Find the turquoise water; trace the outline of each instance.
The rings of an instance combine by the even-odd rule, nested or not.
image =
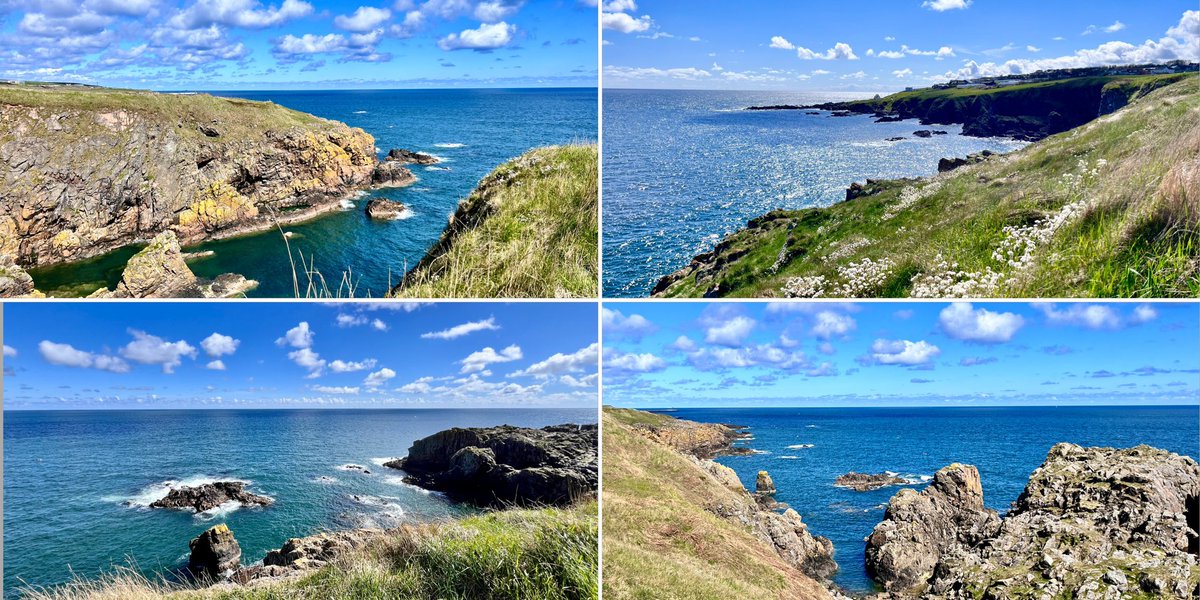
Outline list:
[[[890,471],[911,480],[915,489],[922,489],[937,470],[954,462],[976,465],[980,472],[987,506],[1004,513],[1024,488],[1030,476],[1056,442],[1070,442],[1085,446],[1129,447],[1144,443],[1194,458],[1200,455],[1200,410],[1194,407],[1100,407],[828,409],[682,409],[667,413],[680,419],[746,425],[754,438],[746,444],[760,454],[718,458],[719,462],[734,469],[748,489],[754,488],[757,471],[768,470],[779,491],[776,497],[799,512],[814,534],[832,539],[840,569],[834,580],[845,589],[862,593],[874,587],[864,569],[864,540],[883,516],[886,503],[900,489],[892,486],[868,493],[833,487],[834,478],[849,471],[876,473]]]
[[[289,240],[294,254],[312,258],[334,292],[343,272],[352,272],[358,296],[382,296],[436,241],[459,200],[467,196],[483,176],[505,161],[538,146],[576,142],[594,142],[597,138],[597,90],[566,87],[562,89],[380,90],[218,92],[222,95],[272,101],[290,108],[347,123],[373,134],[381,156],[394,147],[438,155],[444,162],[430,166],[410,166],[419,181],[408,187],[373,190],[355,201],[355,208],[284,228],[296,235]],[[186,250],[213,250],[216,255],[190,264],[196,275],[212,278],[223,273],[238,273],[259,281],[261,286],[248,295],[262,297],[293,297],[292,269],[285,243],[276,230],[204,244]],[[30,271],[39,289],[73,291],[75,295],[92,291],[102,282],[114,287],[131,252],[127,250],[84,263]],[[371,197],[385,197],[403,202],[411,208],[409,218],[391,221],[368,220],[363,209]]]
[[[404,455],[412,441],[447,428],[507,424],[537,427],[565,422],[595,423],[595,409],[519,409],[511,410],[263,410],[103,411],[6,411],[4,415],[4,597],[17,598],[20,584],[48,585],[68,580],[72,572],[91,577],[112,565],[136,565],[148,574],[168,573],[186,564],[189,540],[216,523],[227,522],[242,546],[244,565],[261,559],[269,549],[278,548],[286,539],[330,529],[391,526],[469,513],[473,510],[400,482],[401,472],[380,466],[385,459]],[[178,511],[150,510],[145,505],[165,494],[164,481],[194,483],[230,479],[247,481],[249,490],[275,498],[275,504],[266,508],[241,508],[198,515]],[[369,476],[341,468],[348,464],[363,465],[372,472]]]
[[[1024,142],[961,136],[961,126],[920,126],[916,120],[875,124],[869,115],[832,118],[827,112],[812,116],[805,111],[744,111],[751,105],[806,104],[849,99],[853,94],[712,91],[604,90],[603,223],[604,296],[609,297],[647,296],[658,279],[687,265],[695,255],[710,250],[722,237],[744,226],[748,220],[775,209],[795,209],[827,205],[842,200],[850,183],[867,179],[935,175],[938,159],[987,149],[1003,152],[1024,146]],[[911,136],[918,129],[945,130],[949,134],[922,138]],[[886,139],[905,135],[901,142]]]

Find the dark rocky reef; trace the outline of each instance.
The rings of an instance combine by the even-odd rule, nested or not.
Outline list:
[[[938,172],[945,172],[953,170],[963,166],[979,163],[997,154],[989,150],[984,150],[980,152],[968,154],[965,158],[959,157],[943,158],[938,161]]]
[[[213,580],[224,577],[239,568],[242,552],[239,544],[226,524],[219,524],[205,531],[190,542],[189,570],[197,577]]]
[[[397,218],[406,210],[406,206],[402,202],[379,198],[372,198],[367,204],[365,209],[367,216],[374,219],[387,220],[392,220]]]
[[[906,480],[897,476],[888,473],[870,474],[854,472],[853,471],[839,476],[835,480],[834,486],[848,488],[857,491],[871,491],[891,486],[907,484]]]
[[[245,490],[245,482],[226,482],[209,483],[194,487],[184,486],[172,489],[165,497],[150,503],[150,508],[189,509],[199,512],[211,510],[227,502],[237,502],[246,506],[268,506],[274,502],[272,498],[251,493]]]
[[[485,507],[515,505],[563,505],[596,493],[598,481],[598,433],[596,425],[565,424],[536,429],[503,426],[487,428],[452,428],[414,442],[406,457],[388,462],[384,466],[405,471],[407,482]]]
[[[1058,597],[1085,599],[1122,598],[1200,598],[1200,537],[1200,467],[1193,459],[1146,446],[1127,449],[1087,448],[1065,443],[1052,447],[1044,463],[1031,475],[1028,485],[1003,519],[985,506],[977,470],[966,465],[952,465],[940,471],[926,491],[902,490],[891,500],[883,522],[877,526],[867,542],[867,569],[895,597],[943,598],[948,600]]]
[[[387,155],[385,161],[401,164],[407,164],[430,165],[440,162],[440,159],[432,155],[411,151],[404,149],[391,149]]]

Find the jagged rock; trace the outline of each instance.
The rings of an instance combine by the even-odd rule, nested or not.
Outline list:
[[[896,122],[901,121],[905,119],[903,116],[895,114],[880,114],[874,121],[875,123],[892,122]]]
[[[849,201],[861,197],[872,195],[879,193],[885,189],[882,185],[886,182],[879,180],[867,179],[865,183],[854,182],[846,189],[846,200]]]
[[[0,254],[0,298],[13,298],[34,295],[36,292],[32,278],[8,255]]]
[[[938,471],[927,488],[920,492],[910,489],[901,490],[890,501],[883,521],[876,526],[867,541],[865,560],[867,570],[888,592],[911,593],[920,591],[932,577],[936,566],[943,555],[963,547],[970,547],[993,534],[999,526],[999,518],[996,512],[985,507],[978,470],[974,466],[953,464]]]
[[[405,458],[387,462],[384,466],[406,471],[405,481],[429,489],[445,492],[455,497],[483,506],[542,504],[565,505],[580,497],[596,493],[598,480],[597,461],[597,426],[567,424],[535,429],[506,426],[487,428],[452,428],[414,442]]]
[[[440,162],[438,158],[432,155],[411,151],[404,149],[391,149],[386,157],[386,162],[393,162],[401,164],[409,164],[430,165]]]
[[[736,447],[732,444],[748,436],[743,427],[712,423],[701,423],[684,420],[674,419],[660,425],[643,424],[633,425],[639,433],[657,442],[665,444],[685,453],[700,458],[711,458],[722,455],[750,454],[750,448]]]
[[[904,136],[894,136],[896,137],[892,137],[886,138],[885,142],[886,141],[900,141],[906,139]]]
[[[963,166],[981,162],[996,154],[989,150],[984,150],[980,152],[968,154],[965,158],[958,157],[942,158],[938,161],[938,172],[947,172]]]
[[[922,138],[928,138],[933,135],[933,131],[929,130],[917,130],[913,132],[914,136]]]
[[[277,574],[281,571],[306,571],[318,569],[348,551],[361,547],[380,533],[374,530],[351,530],[346,531],[323,533],[306,537],[288,539],[281,548],[269,551],[263,559],[263,565],[273,574]]]
[[[757,473],[756,482],[756,493],[761,494],[772,495],[776,493],[776,487],[771,477],[767,471],[764,470]]]
[[[380,198],[374,198],[368,202],[365,210],[368,217],[375,219],[387,220],[396,219],[406,210],[406,206],[401,202]]]
[[[146,247],[130,258],[115,289],[110,291],[102,288],[89,296],[95,298],[220,298],[238,296],[257,287],[258,282],[235,274],[224,274],[211,281],[197,278],[186,264],[185,255],[181,252],[178,239],[173,231],[165,231],[154,238]]]
[[[248,279],[241,274],[221,274],[212,281],[198,279],[202,295],[207,298],[228,298],[239,297],[258,287],[259,281]]]
[[[887,473],[871,474],[853,472],[849,472],[836,478],[834,485],[838,487],[843,487],[852,489],[856,491],[871,491],[890,486],[906,484],[906,480],[895,475]]]
[[[189,545],[191,551],[188,562],[189,568],[195,575],[212,579],[217,579],[231,572],[239,567],[242,553],[240,546],[233,534],[226,524],[220,524],[212,527],[191,541]]]
[[[991,518],[978,519],[982,496],[973,468],[956,467],[952,478],[935,482],[923,493],[931,501],[921,504],[911,500],[917,493],[905,489],[894,497],[885,518],[868,540],[868,569],[889,591],[957,600],[972,598],[1065,597],[1094,599],[1130,597],[1200,598],[1197,528],[1200,524],[1200,468],[1194,460],[1144,445],[1129,449],[1086,448],[1064,443],[1053,447],[1007,515],[995,527]]]
[[[372,174],[372,183],[377,186],[381,186],[396,187],[408,185],[416,181],[415,175],[406,167],[402,163],[393,161],[387,161],[376,166]]]
[[[248,506],[267,506],[274,502],[272,498],[251,493],[245,490],[245,482],[215,482],[193,487],[185,486],[171,489],[165,497],[150,503],[150,508],[190,509],[200,512],[211,510],[227,502],[236,502]]]

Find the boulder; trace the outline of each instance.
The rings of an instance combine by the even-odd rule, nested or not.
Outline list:
[[[431,165],[440,162],[440,159],[432,155],[411,151],[404,149],[391,149],[384,160],[387,162],[392,162],[400,164],[408,164]]]
[[[996,154],[989,150],[984,150],[980,152],[968,154],[966,158],[957,157],[945,158],[939,159],[938,168],[938,172],[945,172],[953,170],[960,167],[981,162]]]
[[[193,487],[183,486],[169,490],[167,496],[151,503],[150,508],[192,509],[199,513],[213,509],[227,502],[237,502],[246,506],[266,506],[274,503],[272,498],[247,492],[243,482],[226,481],[205,484]]]
[[[367,530],[352,530],[346,531],[323,533],[306,537],[288,539],[279,549],[269,551],[263,559],[263,566],[276,568],[270,570],[276,573],[281,570],[306,571],[320,568],[344,553],[362,546],[379,533]]]
[[[930,138],[934,133],[930,130],[917,130],[913,132],[914,136],[922,138]]]
[[[487,428],[452,428],[414,442],[405,458],[387,462],[383,466],[406,471],[405,481],[425,488],[439,491],[480,506],[525,505],[567,505],[579,497],[595,494],[598,481],[596,426],[567,424],[535,429],[506,426]]]
[[[35,294],[34,282],[25,270],[20,267],[10,255],[0,254],[0,298],[10,298],[27,296]]]
[[[393,161],[388,161],[378,164],[372,173],[372,183],[378,187],[396,187],[408,185],[416,181],[415,175],[407,168],[402,163]]]
[[[198,577],[213,579],[221,578],[239,567],[242,552],[239,544],[226,524],[219,524],[210,528],[191,541],[189,545],[191,551],[188,563],[189,569]]]
[[[367,216],[374,219],[389,220],[396,219],[406,210],[406,206],[401,202],[380,198],[373,198],[367,204],[365,208]]]
[[[756,492],[759,494],[772,495],[776,493],[776,487],[771,477],[767,471],[763,470],[757,473],[756,482]]]
[[[906,484],[906,480],[890,473],[869,474],[854,472],[853,471],[836,477],[834,485],[838,487],[842,487],[852,489],[856,491],[871,491],[890,486]]]

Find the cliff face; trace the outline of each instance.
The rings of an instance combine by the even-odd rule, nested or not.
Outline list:
[[[54,86],[0,85],[0,254],[12,255],[23,266],[39,266],[83,259],[174,229],[184,244],[270,225],[271,214],[283,219],[316,212],[350,190],[369,183],[377,162],[373,138],[364,131],[266,103],[199,95],[174,95],[103,89],[66,89]]]

